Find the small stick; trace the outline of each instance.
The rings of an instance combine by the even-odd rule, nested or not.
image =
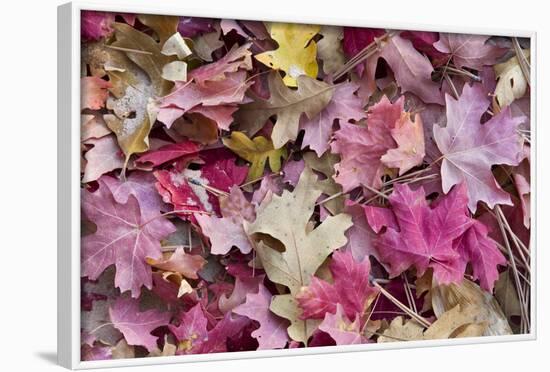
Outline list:
[[[443,72],[443,76],[448,83],[451,88],[452,92],[456,99],[460,98],[457,90],[452,80],[447,73],[448,72]]]
[[[505,229],[504,224],[501,220],[500,216],[501,215],[497,214],[497,220],[499,224],[500,229],[510,258],[510,262],[512,267],[512,271],[514,275],[514,278],[516,289],[521,306],[520,305],[520,310],[522,321],[528,321],[526,318],[526,305],[525,298],[518,274],[518,270],[516,266],[515,259],[512,252]]]
[[[203,183],[195,178],[187,177],[188,182],[204,188],[216,196],[227,196],[230,194],[226,192],[210,186]]]
[[[373,281],[373,285],[380,290],[380,292],[394,304],[426,328],[430,328],[431,324],[428,320],[418,314],[409,308],[392,295],[381,286],[375,281]]]
[[[528,85],[530,86],[530,64],[522,50],[518,40],[515,36],[513,39],[512,37],[512,42],[520,67],[521,70],[526,80]]]
[[[327,202],[335,199],[343,195],[346,195],[346,193],[342,192],[338,192],[315,204],[315,206],[321,205]]]
[[[271,173],[258,178],[252,180],[244,183],[238,187],[242,188],[255,183],[262,180],[266,177],[282,176],[282,172],[278,172],[276,173]]]
[[[153,54],[152,52],[144,51],[133,49],[121,47],[119,47],[111,45],[103,45],[107,48],[121,51],[139,54],[151,55]]]

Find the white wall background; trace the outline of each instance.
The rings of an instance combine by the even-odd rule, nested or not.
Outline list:
[[[4,2],[0,22],[0,128],[0,217],[0,289],[0,364],[3,371],[49,371],[62,369],[55,365],[56,349],[56,8],[60,0],[8,0]],[[369,21],[437,25],[456,28],[460,27],[537,30],[538,34],[538,141],[539,145],[538,208],[538,340],[530,342],[466,346],[267,359],[262,359],[154,367],[136,367],[134,371],[207,371],[222,368],[225,372],[259,370],[263,372],[287,370],[328,371],[356,370],[361,371],[455,371],[476,370],[517,371],[541,370],[537,364],[548,360],[550,345],[548,286],[550,273],[550,256],[548,252],[548,201],[549,189],[542,173],[549,155],[549,126],[548,95],[541,92],[550,84],[549,71],[550,21],[541,1],[518,0],[512,1],[457,0],[453,1],[375,0],[366,1],[336,0],[262,0],[251,2],[231,0],[149,0],[149,5],[158,2],[181,5],[188,3],[191,8],[211,9],[236,14],[242,9],[253,9],[265,16],[285,16],[308,21],[325,18]],[[128,3],[147,2],[134,0]]]

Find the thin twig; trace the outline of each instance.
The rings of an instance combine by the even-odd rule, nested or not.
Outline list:
[[[341,196],[346,195],[346,193],[342,192],[338,192],[334,194],[321,201],[316,203],[315,206],[321,205],[325,203],[335,199]]]
[[[153,53],[151,52],[139,50],[128,48],[121,47],[110,45],[103,45],[107,48],[111,49],[116,50],[133,53],[139,54],[152,55]]]
[[[522,321],[528,324],[529,320],[527,318],[527,305],[525,301],[525,296],[521,284],[515,260],[512,251],[506,232],[503,221],[501,220],[501,216],[498,212],[501,208],[497,205],[495,208],[497,210],[497,220],[510,258],[510,262],[512,267],[512,271],[514,276],[515,285],[519,300],[520,300],[520,310]]]
[[[374,280],[373,285],[378,288],[383,295],[395,305],[406,313],[426,328],[430,328],[431,324],[428,320],[421,316],[405,305],[387,291],[379,284]]]
[[[513,36],[512,41],[513,47],[519,63],[520,68],[526,80],[528,85],[530,86],[530,71],[531,67],[529,62],[522,49],[517,38]]]
[[[334,81],[336,81],[346,74],[358,65],[371,56],[378,52],[381,42],[391,38],[399,33],[398,31],[390,31],[383,35],[379,38],[375,38],[373,42],[368,45],[355,56],[352,58],[334,74]]]

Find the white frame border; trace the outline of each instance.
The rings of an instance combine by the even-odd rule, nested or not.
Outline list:
[[[159,3],[155,5],[108,3],[97,1],[75,1],[58,7],[58,269],[58,342],[58,364],[70,369],[87,369],[128,366],[155,365],[195,362],[305,355],[427,347],[537,340],[536,300],[537,284],[537,243],[536,239],[537,221],[537,142],[536,97],[537,67],[537,36],[535,31],[494,29],[469,27],[450,27],[441,25],[385,22],[363,19],[338,19],[327,17],[306,17],[289,13],[258,12],[253,10],[218,11],[211,9],[192,8],[183,4]],[[532,204],[531,247],[533,253],[531,257],[533,284],[531,288],[531,334],[439,340],[320,347],[299,349],[265,350],[237,352],[98,361],[80,361],[80,354],[80,56],[80,14],[81,10],[94,10],[137,13],[269,21],[300,22],[305,21],[322,25],[332,25],[465,33],[524,37],[531,39],[531,155]]]

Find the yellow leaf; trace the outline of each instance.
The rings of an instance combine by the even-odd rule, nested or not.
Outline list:
[[[495,90],[495,97],[500,108],[510,105],[514,100],[523,97],[527,89],[528,83],[521,69],[517,56],[515,56],[506,62],[495,65],[494,70],[498,81]],[[525,49],[524,54],[529,59],[530,51]]]
[[[285,191],[281,196],[275,195],[264,200],[257,210],[257,218],[253,223],[244,225],[247,233],[256,239],[262,239],[256,246],[256,252],[267,275],[271,281],[287,286],[290,290],[290,294],[274,296],[270,308],[275,313],[291,321],[291,325],[288,330],[291,338],[297,341],[306,343],[313,330],[312,324],[300,319],[300,309],[296,304],[295,297],[303,286],[307,286],[310,282],[311,278],[331,253],[336,249],[346,244],[347,240],[345,232],[352,224],[350,216],[342,213],[334,216],[329,216],[317,227],[313,229],[310,225],[310,220],[314,210],[315,202],[322,193],[318,186],[318,178],[312,170],[306,166],[293,192]],[[282,252],[266,245],[263,238],[266,234],[284,245],[284,251]]]
[[[258,61],[274,69],[279,69],[285,71],[284,83],[288,86],[296,87],[297,83],[296,80],[299,75],[307,75],[314,78],[317,78],[318,68],[316,59],[317,47],[316,43],[311,39],[320,31],[320,27],[315,25],[272,23],[268,27],[271,37],[278,43],[279,48],[275,50],[262,53],[255,56]]]
[[[269,166],[273,172],[278,172],[281,167],[281,158],[286,158],[287,154],[286,148],[275,149],[271,140],[258,136],[251,140],[243,132],[233,131],[231,136],[223,139],[223,144],[244,159],[252,163],[249,171],[247,180],[250,181],[261,177],[264,171],[266,161],[269,161]]]

